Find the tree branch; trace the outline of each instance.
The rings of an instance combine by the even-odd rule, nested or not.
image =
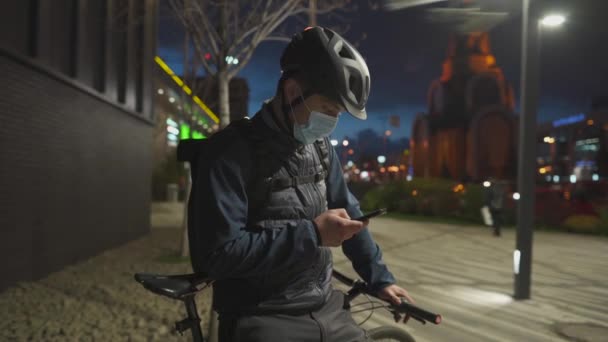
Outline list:
[[[211,12],[209,8],[207,10],[203,8],[195,1],[195,5],[190,10],[199,17],[200,21],[203,25],[201,26],[196,24],[196,22],[192,22],[190,26],[197,30],[202,37],[206,35],[213,52],[216,55],[220,53],[220,49],[217,43],[221,41],[217,28],[212,27],[210,19],[206,14]]]
[[[180,1],[176,0],[170,0],[169,3],[175,15],[179,20],[182,24],[185,29],[192,37],[196,37],[200,40],[204,42],[205,41],[205,37],[204,33],[200,32],[198,26],[194,24],[194,20],[192,19],[192,15],[195,11],[191,8],[186,6],[185,2],[189,2],[189,0],[184,0]]]
[[[288,43],[291,42],[292,38],[284,36],[269,36],[265,38],[264,41],[277,41],[284,42]]]
[[[198,58],[205,71],[208,75],[210,75],[214,74],[210,64],[208,62],[204,57],[205,53],[202,49],[201,43],[198,38],[198,37],[193,36],[192,41],[197,52]]]

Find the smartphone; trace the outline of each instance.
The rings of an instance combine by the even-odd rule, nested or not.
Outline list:
[[[386,208],[382,208],[377,210],[376,210],[366,214],[360,217],[354,218],[351,219],[353,220],[362,221],[381,215],[385,214],[387,211],[387,209]]]

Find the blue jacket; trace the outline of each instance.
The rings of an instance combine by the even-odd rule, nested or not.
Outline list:
[[[192,263],[195,272],[204,272],[214,279],[214,309],[221,313],[254,313],[268,311],[285,311],[317,308],[327,300],[331,291],[331,250],[320,246],[313,219],[327,209],[344,208],[352,218],[362,214],[357,200],[348,189],[337,154],[330,144],[328,178],[317,183],[306,184],[272,193],[257,220],[251,220],[248,188],[257,162],[262,162],[253,150],[255,146],[245,137],[237,136],[222,146],[222,153],[193,177],[193,188],[189,203],[189,234]],[[289,132],[282,130],[273,119],[269,105],[265,105],[252,120],[258,120],[271,134],[271,143],[285,153],[285,164],[273,174],[284,177],[313,174],[322,168],[318,154],[313,145],[303,146],[295,141]],[[342,244],[342,249],[361,278],[377,290],[394,283],[394,278],[383,262],[381,251],[366,228]]]

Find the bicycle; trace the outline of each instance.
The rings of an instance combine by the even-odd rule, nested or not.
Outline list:
[[[186,330],[191,330],[193,342],[204,342],[203,336],[200,325],[200,320],[194,299],[197,293],[212,285],[213,280],[204,274],[156,275],[157,274],[136,273],[134,277],[137,282],[143,285],[143,287],[155,294],[182,301],[185,305],[188,317],[175,323],[175,330],[182,335]],[[380,303],[382,306],[374,306],[375,302],[370,300],[371,308],[360,310],[355,312],[371,311],[369,318],[375,309],[380,308],[387,309],[397,319],[400,315],[409,314],[411,318],[425,325],[427,321],[439,325],[443,319],[440,315],[424,310],[405,301],[398,305]],[[414,338],[404,330],[391,326],[381,326],[367,331],[368,335],[375,341],[385,340],[399,342],[415,342]],[[362,294],[380,299],[369,291],[367,284],[359,280],[354,280],[333,269],[333,277],[350,288],[346,293],[346,298],[349,309],[361,304],[350,306],[351,301]]]

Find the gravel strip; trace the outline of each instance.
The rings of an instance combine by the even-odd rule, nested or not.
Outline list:
[[[171,257],[175,254],[179,238],[178,229],[153,229],[149,235],[68,267],[36,282],[22,282],[0,293],[0,341],[191,341],[190,335],[181,336],[173,330],[174,322],[186,317],[183,303],[153,294],[134,281],[133,275],[137,272],[168,274],[191,273],[189,261],[181,261]],[[204,291],[197,296],[197,302],[205,333],[208,322],[211,291]]]

